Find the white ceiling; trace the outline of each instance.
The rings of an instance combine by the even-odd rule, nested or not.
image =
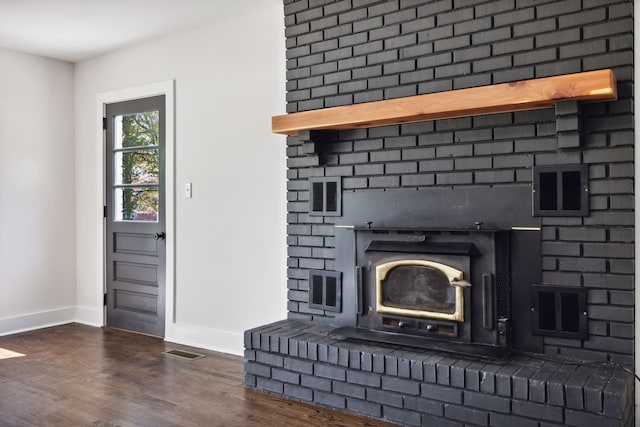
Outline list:
[[[11,49],[72,62],[76,62],[146,40],[186,30],[225,19],[261,2],[261,0],[0,0],[0,46]]]

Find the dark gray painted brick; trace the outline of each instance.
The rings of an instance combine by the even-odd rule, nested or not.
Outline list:
[[[284,384],[284,395],[292,398],[304,401],[311,402],[313,399],[313,391],[310,389],[290,384]]]
[[[472,129],[470,130],[464,130],[456,131],[454,135],[454,139],[456,143],[461,142],[474,142],[476,143],[485,140],[491,140],[493,133],[492,129]]]
[[[551,376],[547,382],[547,386],[546,387],[547,391],[548,403],[557,406],[565,406],[565,400],[564,385],[566,381],[573,373],[573,369],[569,369],[560,370],[551,375]]]
[[[356,176],[361,176],[380,175],[384,174],[385,170],[385,164],[364,164],[362,165],[355,165],[354,171]]]
[[[338,24],[338,20],[336,16],[327,16],[321,19],[314,19],[311,23],[311,31],[320,30],[326,28],[335,28]]]
[[[490,413],[490,425],[497,427],[538,427],[539,425],[538,421],[533,420],[515,416],[495,413]]]
[[[494,84],[504,83],[524,80],[533,79],[535,75],[535,70],[531,67],[518,67],[507,70],[501,71],[496,71],[492,73],[493,81]]]
[[[435,52],[440,52],[453,50],[465,48],[471,46],[470,40],[471,40],[469,35],[460,35],[460,36],[443,39],[434,41],[433,46]]]
[[[373,357],[371,353],[365,352],[363,351],[361,354],[361,368],[363,371],[370,372],[373,370]]]
[[[405,358],[399,358],[398,361],[398,370],[397,375],[402,378],[409,378],[411,377],[410,372],[410,360],[409,360]]]
[[[382,389],[407,394],[416,395],[420,395],[420,384],[417,382],[400,378],[397,378],[385,376],[382,379]]]
[[[322,364],[315,364],[315,370],[314,368],[315,375],[322,377],[342,381],[346,381],[346,371],[344,368],[338,367]]]
[[[410,367],[411,377],[412,379],[421,381],[424,379],[423,366],[421,361],[419,360],[412,359],[410,362]]]
[[[311,389],[318,390],[327,391],[331,391],[332,387],[332,381],[327,379],[313,376],[305,375],[301,375],[301,380],[300,384]]]
[[[474,157],[472,158],[459,158],[455,159],[454,166],[455,164],[455,170],[467,170],[488,169],[492,167],[492,157]]]
[[[442,403],[435,402],[428,399],[411,396],[404,396],[404,408],[405,408],[425,414],[435,415],[438,416],[442,416],[444,411]]]
[[[435,77],[439,79],[440,78],[446,78],[450,77],[466,75],[471,72],[471,65],[468,63],[459,63],[461,64],[456,64],[445,66],[441,66],[436,68],[435,73]]]
[[[440,173],[436,175],[436,183],[439,185],[471,184],[473,181],[473,173],[469,172],[462,172],[460,173]]]
[[[455,421],[449,420],[443,418],[427,415],[422,415],[422,427],[432,427],[436,426],[441,427],[464,427],[464,424]]]
[[[496,27],[514,24],[516,23],[530,21],[534,19],[535,17],[533,8],[529,8],[527,9],[522,9],[511,12],[501,14],[494,16],[494,24]]]
[[[440,80],[436,81],[428,82],[419,84],[418,91],[421,94],[425,94],[445,91],[452,90],[453,86],[451,80]]]
[[[499,55],[512,53],[517,52],[521,52],[531,50],[534,48],[534,39],[531,37],[527,38],[517,39],[512,40],[497,42],[492,45],[492,51],[494,55]]]
[[[401,163],[390,163],[385,165],[385,172],[389,174],[407,174],[416,173],[418,170],[418,166],[417,162],[405,162]]]
[[[465,368],[472,363],[471,362],[463,360],[455,363],[451,366],[450,371],[450,385],[454,387],[461,388],[465,388]]]
[[[367,188],[368,184],[368,182],[367,178],[348,178],[344,180],[343,181],[343,188],[346,189],[360,189]]]
[[[300,380],[300,376],[299,374],[282,369],[277,369],[275,367],[272,371],[272,379],[285,383],[295,384],[299,384]]]
[[[565,42],[565,43],[578,41],[581,39],[580,34],[580,28],[573,28],[569,29],[542,34],[535,35],[536,47],[544,47],[557,44],[559,39]]]
[[[402,408],[403,404],[403,399],[401,395],[389,392],[385,390],[366,388],[366,396],[368,401],[382,404],[392,406],[399,408]]]
[[[313,401],[316,403],[338,409],[346,409],[346,401],[345,397],[339,396],[331,393],[327,393],[320,391],[315,391],[314,394]]]
[[[489,412],[469,408],[445,404],[444,407],[444,413],[446,418],[482,426],[489,426]]]
[[[524,366],[513,374],[512,381],[512,388],[513,397],[518,399],[525,400],[529,400],[529,378],[535,373],[536,369],[535,367],[528,366]]]
[[[378,373],[384,373],[385,371],[385,356],[380,354],[373,354],[373,372]]]
[[[496,378],[495,373],[502,367],[499,365],[489,364],[483,368],[481,376],[480,391],[486,393],[495,393],[495,388]]]
[[[443,385],[450,385],[451,375],[450,368],[453,361],[451,358],[445,358],[440,361],[436,366],[436,373],[437,383]]]
[[[507,398],[495,396],[483,393],[477,393],[468,391],[464,391],[464,405],[495,412],[507,413],[511,413],[511,400]]]
[[[482,31],[477,33],[472,34],[471,39],[473,45],[477,45],[489,43],[502,40],[506,40],[511,39],[511,28],[507,27],[503,27],[505,28],[500,28],[486,31]],[[518,34],[521,35],[526,35],[524,34]]]
[[[338,356],[337,365],[345,367],[349,367],[349,359],[350,353],[348,349],[345,349],[341,347],[339,348],[338,349]]]
[[[549,19],[536,20],[536,21],[514,25],[513,30],[513,36],[518,37],[551,31],[556,29],[556,20],[553,18],[547,18]],[[509,37],[503,37],[505,39]]]
[[[595,336],[586,341],[585,342],[584,349],[591,349],[603,351],[608,351],[625,354],[633,354],[633,342],[627,339],[614,338],[610,337],[601,337]]]
[[[634,337],[634,329],[632,324],[612,323],[610,325],[610,332],[612,337],[629,338],[629,339]]]
[[[539,18],[546,18],[544,17],[563,15],[580,10],[580,4],[573,1],[568,1],[557,1],[542,5],[541,5],[536,8],[537,14]]]
[[[602,274],[593,274],[585,273],[583,276],[583,283],[585,287],[602,288],[628,290],[633,289],[633,282],[630,276],[609,274],[608,275]]]
[[[573,227],[569,228],[558,228],[560,240],[573,241],[603,242],[606,241],[606,230],[599,228],[577,228]]]
[[[484,30],[490,29],[492,25],[492,21],[490,17],[486,17],[482,18],[477,18],[471,21],[469,21],[454,23],[454,34],[456,35],[474,33],[479,31]]]
[[[465,387],[470,390],[476,391],[480,391],[480,375],[481,369],[487,364],[480,362],[474,362],[465,369]]]
[[[454,89],[460,89],[479,86],[485,86],[491,84],[491,73],[479,74],[472,73],[472,74],[466,76],[454,78]]]
[[[513,374],[519,370],[519,365],[507,365],[497,371],[495,375],[495,379],[496,393],[501,396],[511,397],[513,388],[512,382],[512,378]]]
[[[517,400],[512,400],[512,410],[514,414],[543,420],[559,422],[563,422],[563,409],[559,407],[523,401]]]
[[[432,42],[438,40],[449,38],[453,37],[453,28],[452,24],[447,26],[441,26],[424,31],[418,32],[418,42],[421,43]]]
[[[284,365],[284,357],[279,355],[275,354],[266,353],[262,351],[256,352],[256,361],[263,364],[282,368]]]
[[[361,355],[359,351],[357,350],[349,350],[349,367],[357,370],[361,369]],[[348,379],[347,380],[349,382],[353,382]],[[348,376],[350,371],[347,371]],[[358,372],[360,371],[355,371]]]
[[[480,4],[474,7],[475,12],[475,16],[479,17],[482,16],[493,15],[510,10],[513,10],[515,7],[515,0],[499,0],[483,4]]]
[[[333,383],[333,392],[342,395],[355,398],[365,400],[365,388],[361,386],[335,381]]]
[[[386,355],[385,358],[385,374],[388,375],[397,376],[398,371],[397,373],[398,366],[397,361],[397,357],[393,355]]]
[[[267,378],[257,377],[256,380],[256,387],[259,389],[269,391],[278,394],[283,394],[284,390],[284,384],[279,382],[268,379]]]
[[[440,146],[436,147],[436,157],[440,158],[447,157],[461,157],[472,156],[473,148],[473,144],[465,144],[461,145]]]
[[[583,246],[583,255],[589,257],[625,258],[633,258],[633,245],[620,243],[612,244],[614,243],[585,243]]]
[[[606,8],[600,8],[587,11],[583,11],[576,13],[560,16],[558,19],[559,27],[562,28],[573,27],[593,23],[600,21],[604,21],[606,18]]]
[[[400,58],[402,59],[418,57],[422,57],[426,55],[429,55],[433,53],[433,43],[422,43],[417,45],[406,47],[400,49]]]
[[[256,386],[257,380],[255,376],[254,375],[246,374],[245,373],[244,379],[244,383],[246,387],[255,388]]]
[[[421,417],[420,413],[406,410],[407,409],[400,409],[389,406],[383,406],[384,417],[392,421],[400,423],[407,426],[421,426]]]
[[[259,376],[269,378],[271,377],[271,367],[267,366],[256,363],[245,363],[245,373],[251,374],[255,376]]]
[[[390,74],[405,73],[401,77],[401,84],[433,78],[433,72],[429,70],[421,70],[417,73],[407,73],[416,70],[416,60],[405,60],[403,61],[398,61],[391,63],[383,65],[383,73],[386,75]],[[409,76],[413,74],[417,74],[417,79],[407,79],[408,75]]]
[[[567,409],[565,423],[570,426],[581,426],[579,427],[587,426],[610,427],[616,427],[621,425],[619,420],[604,417],[584,412]]]
[[[462,398],[463,394],[462,390],[439,386],[440,385],[425,384],[421,384],[421,396],[429,399],[441,401],[451,403],[458,404],[462,404],[463,399]]]
[[[380,375],[367,372],[349,370],[347,373],[347,381],[351,383],[373,387],[381,387],[381,377]]]
[[[351,398],[347,398],[347,409],[370,417],[380,418],[382,415],[382,405],[378,403],[374,403]]]
[[[401,177],[401,184],[403,187],[426,186],[430,186],[434,185],[435,181],[435,175],[428,175],[422,174],[420,175],[405,175]]]

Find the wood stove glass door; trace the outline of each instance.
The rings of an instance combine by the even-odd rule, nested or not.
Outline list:
[[[165,218],[164,185],[165,96],[148,98],[111,104],[106,106],[106,238],[106,287],[107,325],[157,336],[164,337],[165,289]]]

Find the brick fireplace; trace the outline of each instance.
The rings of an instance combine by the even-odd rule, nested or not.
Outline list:
[[[618,100],[605,102],[562,102],[551,108],[470,116],[346,130],[301,131],[287,138],[288,172],[288,319],[245,332],[246,386],[405,425],[477,426],[633,425],[634,265],[632,57],[632,1],[598,0],[535,1],[523,0],[387,0],[285,0],[287,59],[287,112],[297,113],[611,68],[617,79]],[[376,286],[404,292],[418,288],[417,297],[400,296],[401,312],[385,309],[395,305]],[[400,278],[397,286],[375,277],[379,265]],[[415,303],[442,294],[439,305]],[[463,302],[462,315],[455,316],[455,297]],[[398,269],[409,258],[414,267]],[[405,287],[406,277],[421,277]]]

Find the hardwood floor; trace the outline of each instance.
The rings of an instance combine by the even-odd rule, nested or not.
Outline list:
[[[312,405],[295,402],[244,388],[243,359],[239,357],[167,343],[157,338],[110,329],[94,328],[77,323],[0,338],[0,348],[26,354],[22,357],[0,359],[0,426],[141,426],[345,426],[390,426],[388,424]],[[203,354],[207,357],[191,361],[180,359],[162,354],[168,349],[181,349]]]

